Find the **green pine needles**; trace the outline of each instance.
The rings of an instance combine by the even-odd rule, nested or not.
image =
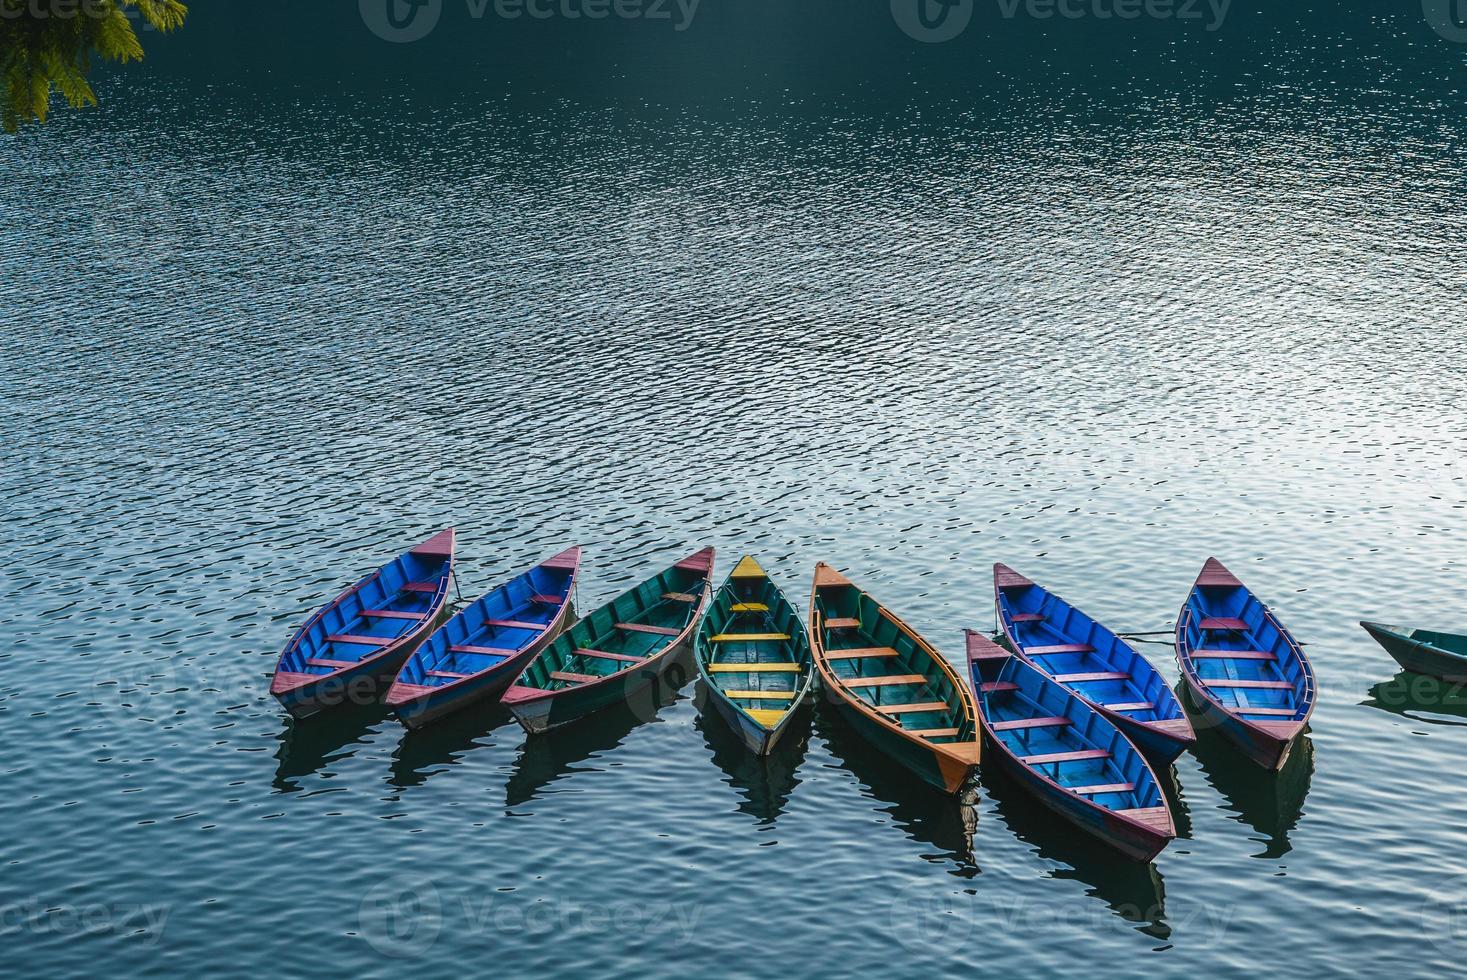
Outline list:
[[[96,104],[96,96],[86,78],[93,56],[122,63],[143,58],[143,50],[133,26],[136,18],[165,33],[183,24],[188,8],[179,0],[0,0],[0,74],[4,80],[4,100],[0,107],[0,126],[13,134],[23,123],[46,121],[52,91],[59,92],[73,108]]]

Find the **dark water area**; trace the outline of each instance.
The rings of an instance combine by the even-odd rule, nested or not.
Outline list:
[[[43,975],[179,973],[456,976],[467,969],[594,976],[1101,975],[1454,974],[1467,953],[1467,694],[1405,674],[1355,625],[1362,618],[1467,630],[1462,551],[1467,496],[1464,45],[1420,4],[1233,4],[1223,20],[1007,17],[994,0],[951,40],[923,44],[902,31],[888,4],[703,0],[691,21],[504,18],[449,2],[423,40],[384,42],[355,7],[271,2],[197,5],[176,37],[144,36],[148,61],[101,77],[101,106],[0,141],[1,518],[10,546],[0,564],[1,930],[12,968]],[[996,771],[969,807],[915,784],[829,711],[811,710],[767,764],[748,758],[688,684],[651,713],[616,712],[534,739],[494,708],[411,735],[372,705],[292,724],[268,694],[268,676],[293,624],[363,572],[445,525],[457,525],[466,597],[575,542],[587,548],[578,606],[584,612],[703,543],[718,546],[718,577],[751,552],[802,606],[815,560],[839,566],[957,661],[964,627],[992,626],[990,564],[1008,562],[1121,632],[1167,630],[1205,557],[1216,554],[1260,594],[1308,647],[1321,689],[1310,735],[1280,774],[1262,774],[1209,732],[1163,778],[1180,836],[1151,866],[1135,867],[1079,837]],[[1169,644],[1138,647],[1175,681]]]

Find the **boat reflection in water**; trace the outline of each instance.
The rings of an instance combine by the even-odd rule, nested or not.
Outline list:
[[[1467,727],[1467,684],[1442,680],[1402,669],[1390,680],[1373,685],[1363,705],[1398,715],[1427,726]]]
[[[814,716],[814,732],[825,741],[840,766],[856,776],[869,796],[888,805],[880,807],[910,839],[941,848],[943,858],[958,861],[962,867],[958,873],[962,877],[973,877],[980,873],[972,850],[977,818],[974,808],[916,778],[911,772],[881,753],[872,751],[870,744],[832,709],[822,703]]]
[[[1260,835],[1266,849],[1255,857],[1271,859],[1282,857],[1292,849],[1288,836],[1300,819],[1312,779],[1314,746],[1305,729],[1281,770],[1273,773],[1263,771],[1238,751],[1233,743],[1203,723],[1195,714],[1197,738],[1194,753],[1206,778],[1224,798],[1230,810]],[[1182,689],[1183,703],[1189,711],[1196,711],[1188,691]]]
[[[1163,880],[1154,863],[1139,864],[1087,835],[1077,833],[1074,826],[1042,805],[1028,790],[998,766],[988,766],[981,779],[985,798],[991,802],[993,812],[1022,842],[1030,846],[1039,857],[1068,866],[1050,871],[1048,877],[1077,881],[1085,885],[1087,894],[1102,901],[1114,914],[1148,936],[1161,940],[1169,939],[1172,930],[1165,917],[1165,894]],[[1175,782],[1169,767],[1158,775],[1173,811],[1179,838],[1190,824],[1179,818],[1172,799]]]
[[[422,784],[429,778],[458,764],[473,749],[500,743],[506,738],[519,742],[523,735],[518,727],[504,728],[514,722],[508,710],[497,704],[479,704],[447,716],[421,729],[405,731],[392,757],[387,782],[393,787],[405,789]]]
[[[278,762],[273,784],[276,791],[291,792],[300,790],[299,780],[317,773],[330,763],[349,758],[355,754],[355,746],[364,744],[377,727],[390,720],[385,708],[378,704],[344,704],[307,719],[289,718],[279,737],[280,744],[276,754]]]
[[[800,781],[796,772],[805,759],[810,731],[811,712],[807,706],[800,709],[768,757],[761,757],[750,751],[741,739],[716,712],[701,710],[708,693],[700,681],[695,695],[700,711],[693,724],[702,735],[715,763],[725,774],[727,783],[742,796],[737,809],[752,816],[763,826],[772,826],[787,804],[792,793]]]
[[[679,677],[684,683],[687,675],[685,666],[680,673],[671,672],[661,679],[662,683],[643,689],[632,703],[616,704],[567,725],[525,737],[511,775],[506,784],[506,806],[513,807],[529,802],[542,795],[548,786],[566,776],[580,770],[599,771],[599,765],[578,766],[618,747],[639,725],[657,722],[659,712],[680,698],[675,683]]]

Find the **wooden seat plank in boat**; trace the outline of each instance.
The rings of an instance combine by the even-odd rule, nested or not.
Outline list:
[[[993,693],[1018,690],[1018,685],[1012,682],[1002,681],[995,681],[982,683],[981,690],[982,693]]]
[[[1133,791],[1135,787],[1134,783],[1127,782],[1123,783],[1065,787],[1071,792],[1082,795],[1095,795],[1107,793],[1120,793]]]
[[[876,710],[889,714],[898,714],[933,711],[946,711],[952,707],[946,702],[940,701],[885,705],[875,705]]]
[[[1211,688],[1269,689],[1270,690],[1292,690],[1294,686],[1291,682],[1286,681],[1234,679],[1218,678],[1220,679],[1200,678],[1203,684]]]
[[[747,642],[770,641],[783,641],[791,639],[788,633],[748,633],[746,634],[718,634],[709,638],[711,642]]]
[[[530,596],[530,602],[546,605],[555,606],[561,605],[563,600],[559,596],[539,594]]]
[[[1298,714],[1298,709],[1292,708],[1259,707],[1247,706],[1239,706],[1232,709],[1238,714],[1256,714],[1285,717],[1290,717]]]
[[[426,676],[433,677],[457,680],[472,676],[471,674],[457,672],[432,669],[425,672]]]
[[[1249,625],[1241,619],[1236,617],[1211,617],[1200,620],[1198,629],[1204,631],[1246,631]]]
[[[1036,622],[1045,621],[1046,615],[1039,613],[1017,613],[1011,616],[1011,621],[1017,623]]]
[[[362,617],[374,618],[399,619],[417,621],[424,619],[426,614],[419,612],[412,612],[382,609],[364,609],[361,613]]]
[[[898,651],[891,647],[864,647],[827,651],[826,658],[831,661],[861,659],[868,658],[886,658],[898,656]]]
[[[1064,654],[1087,653],[1094,652],[1094,647],[1087,643],[1068,643],[1043,646],[1026,647],[1024,653],[1033,656],[1046,656]]]
[[[382,637],[348,634],[331,634],[324,639],[329,643],[339,643],[358,644],[374,646],[383,646],[395,641],[396,637]]]
[[[882,675],[870,677],[837,678],[838,682],[847,687],[875,687],[901,685],[909,685],[927,683],[928,677],[918,674],[908,674],[906,675]]]
[[[486,619],[485,624],[502,629],[520,629],[534,631],[542,631],[547,628],[547,624],[521,621],[516,620]]]
[[[578,656],[629,663],[639,663],[646,658],[588,648],[576,648],[574,652]]]
[[[1069,718],[1061,716],[1048,716],[1016,719],[991,723],[991,728],[995,731],[1021,730],[1035,728],[1065,727],[1073,724]]]
[[[788,700],[794,700],[794,691],[768,691],[746,690],[724,690],[724,695],[730,698],[743,699]]]
[[[620,630],[666,636],[675,636],[683,631],[673,627],[666,627],[635,623],[617,623],[616,628]]]
[[[549,677],[553,680],[581,684],[596,681],[602,678],[597,675],[593,675],[562,671],[551,671]]]
[[[752,663],[746,664],[717,663],[708,665],[709,673],[760,673],[764,672],[779,673],[799,673],[801,669],[799,665],[794,663]]]
[[[419,593],[433,594],[437,592],[438,584],[431,582],[411,582],[403,585],[401,591]]]
[[[1029,765],[1036,765],[1088,760],[1108,759],[1112,757],[1111,751],[1101,749],[1086,749],[1074,751],[1025,756],[1021,757],[1021,761]]]
[[[861,625],[859,618],[852,618],[838,617],[825,620],[825,626],[830,629],[852,629],[857,628]]]
[[[1055,675],[1052,680],[1062,684],[1125,680],[1129,679],[1131,675],[1124,672],[1107,671],[1109,672],[1097,672],[1066,674]]]
[[[729,608],[731,612],[737,613],[750,612],[768,612],[769,608],[767,604],[760,602],[741,602],[732,604]]]
[[[1108,703],[1104,706],[1113,711],[1130,711],[1149,710],[1154,708],[1154,703],[1149,701],[1136,702]]]
[[[481,654],[495,656],[509,656],[518,652],[518,650],[465,644],[456,644],[448,646],[449,652],[462,653]]]
[[[333,669],[338,669],[357,666],[358,661],[345,661],[327,658],[311,658],[306,660],[307,666],[322,667]]]
[[[699,601],[699,597],[689,593],[677,592],[665,592],[661,597],[665,600],[693,603]]]
[[[1276,661],[1275,655],[1266,651],[1243,650],[1202,649],[1192,651],[1192,659],[1248,660],[1246,661]]]
[[[920,737],[928,738],[933,737],[944,737],[955,736],[960,733],[958,728],[935,728],[933,729],[907,730],[909,734]]]

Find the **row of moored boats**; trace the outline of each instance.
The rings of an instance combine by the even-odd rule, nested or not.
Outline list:
[[[1308,722],[1315,698],[1314,676],[1301,648],[1270,610],[1216,559],[1209,559],[1185,600],[1176,625],[1175,647],[1191,715],[1154,666],[1119,636],[1063,599],[1004,565],[995,565],[994,586],[1002,643],[968,630],[966,678],[910,626],[832,567],[817,564],[805,621],[752,557],[743,557],[714,592],[712,547],[687,556],[577,621],[572,608],[582,551],[567,548],[449,615],[455,538],[451,528],[401,555],[341,594],[299,627],[280,657],[270,690],[294,716],[304,717],[375,692],[390,679],[384,702],[411,729],[470,706],[501,701],[530,734],[567,725],[656,685],[691,653],[715,708],[754,753],[768,754],[814,691],[820,690],[871,744],[925,781],[949,793],[963,793],[987,750],[1051,809],[1131,857],[1148,861],[1176,835],[1157,773],[1194,742],[1193,721],[1216,728],[1265,769],[1280,769]]]

